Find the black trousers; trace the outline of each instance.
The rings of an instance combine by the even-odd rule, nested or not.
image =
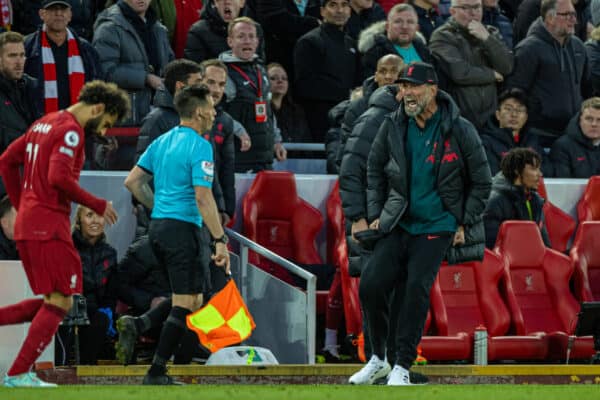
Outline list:
[[[395,327],[395,355],[388,355],[388,362],[410,369],[416,355],[416,348],[422,336],[429,306],[430,291],[446,251],[450,244],[454,234],[450,232],[443,232],[431,234],[412,235],[397,226],[386,236],[378,241],[361,276],[359,294],[367,324],[372,353],[383,359],[386,355],[386,343],[389,331]]]

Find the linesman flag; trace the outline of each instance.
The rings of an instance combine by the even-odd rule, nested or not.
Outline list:
[[[211,298],[207,305],[193,313],[188,315],[186,319],[188,328],[196,332],[201,343],[213,353],[224,347],[240,343],[251,335],[256,326],[254,321],[245,304],[233,279],[230,279],[223,289]]]

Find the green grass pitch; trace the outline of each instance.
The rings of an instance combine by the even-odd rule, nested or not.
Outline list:
[[[188,385],[181,387],[150,387],[132,385],[128,386],[63,386],[53,389],[11,389],[0,387],[0,400],[86,400],[90,399],[125,400],[207,400],[211,399],[220,400],[327,400],[332,399],[355,400],[383,400],[390,399],[443,400],[447,399],[472,400],[559,400],[573,400],[600,399],[600,386],[596,385],[433,385],[406,387],[333,385]]]

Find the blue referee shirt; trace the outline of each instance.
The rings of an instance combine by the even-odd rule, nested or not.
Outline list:
[[[211,188],[214,174],[213,150],[210,143],[189,127],[178,126],[163,134],[151,143],[139,160],[137,165],[153,175],[155,192],[154,197],[154,207],[152,211],[152,218],[158,219],[163,218],[175,219],[192,223],[202,227],[202,218],[198,210],[195,198],[194,186],[202,186]]]

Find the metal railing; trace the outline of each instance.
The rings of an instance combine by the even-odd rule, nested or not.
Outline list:
[[[307,356],[308,364],[315,364],[316,338],[316,286],[317,280],[316,276],[293,263],[231,229],[226,228],[226,232],[229,238],[234,240],[239,244],[239,248],[241,279],[241,293],[243,298],[247,299],[248,252],[250,250],[281,266],[294,275],[298,276],[306,281],[306,328]]]

